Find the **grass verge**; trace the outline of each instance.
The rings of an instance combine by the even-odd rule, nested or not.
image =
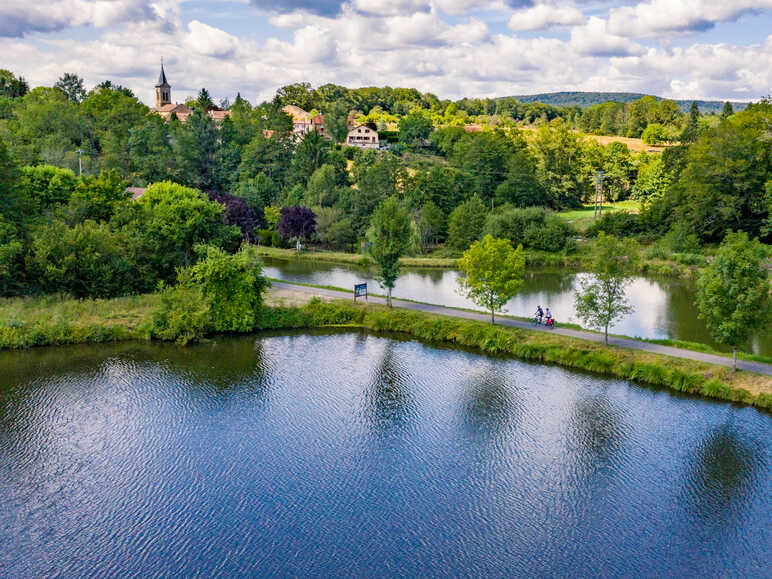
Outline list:
[[[593,343],[548,333],[491,325],[483,323],[378,306],[336,301],[324,303],[316,299],[301,307],[265,307],[255,330],[303,329],[342,326],[363,328],[375,332],[396,332],[428,342],[457,344],[478,349],[484,353],[511,355],[526,360],[563,366],[724,400],[754,405],[761,408],[772,409],[772,381],[769,377],[747,372],[732,372],[729,368]],[[71,343],[90,343],[150,338],[150,319],[158,301],[157,296],[146,295],[108,300],[66,300],[47,298],[0,301],[0,348],[14,348]]]

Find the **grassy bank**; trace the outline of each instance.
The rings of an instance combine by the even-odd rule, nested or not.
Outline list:
[[[772,410],[772,381],[769,377],[745,372],[734,373],[728,368],[592,343],[547,333],[489,325],[482,323],[370,305],[313,300],[304,306],[266,306],[255,330],[276,330],[344,326],[362,328],[375,332],[396,332],[429,342],[458,344],[488,353],[509,355],[534,362],[549,363],[720,399],[751,404]],[[46,345],[151,339],[150,320],[158,299],[154,294],[110,300],[60,300],[53,298],[0,301],[0,348],[23,348]]]
[[[358,254],[332,251],[304,250],[299,254],[293,249],[288,249],[260,246],[259,251],[262,256],[284,259],[301,259],[343,264],[367,266],[372,265],[373,261],[369,256]],[[402,257],[399,262],[406,267],[441,268],[453,268],[457,267],[458,258],[454,257]]]

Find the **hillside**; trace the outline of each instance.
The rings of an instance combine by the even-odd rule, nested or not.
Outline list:
[[[556,92],[554,93],[544,93],[529,95],[513,95],[513,97],[525,103],[538,102],[554,106],[578,106],[583,108],[611,101],[622,102],[630,102],[648,95],[641,93],[613,92]],[[714,101],[696,100],[700,111],[704,113],[720,113],[724,105],[724,101]],[[675,100],[683,112],[687,112],[692,102],[691,100]],[[735,112],[744,109],[748,103],[732,101]],[[663,97],[654,96],[659,100]]]

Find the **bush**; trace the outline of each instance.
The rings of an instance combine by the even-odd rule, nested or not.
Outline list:
[[[673,252],[681,253],[696,254],[700,253],[700,244],[699,239],[690,226],[682,222],[676,222],[663,238],[663,244]]]
[[[458,206],[451,212],[448,222],[448,234],[447,239],[448,245],[453,248],[462,250],[467,248],[476,240],[480,238],[486,218],[487,210],[485,206],[477,195]]]
[[[258,318],[262,308],[263,295],[269,283],[262,274],[262,270],[255,247],[246,246],[234,255],[228,255],[216,247],[198,247],[203,258],[193,266],[179,271],[177,287],[163,289],[160,307],[153,317],[153,335],[163,340],[174,340],[185,343],[199,339],[210,331],[221,332],[246,332],[254,330],[258,325]]]
[[[212,330],[209,313],[209,309],[199,287],[192,287],[177,286],[163,288],[160,294],[160,304],[152,317],[152,337],[167,341],[176,341],[182,344],[200,340]]]
[[[587,228],[585,233],[589,237],[596,237],[601,231],[619,237],[636,237],[644,231],[639,215],[630,213],[625,211],[607,212],[599,219],[595,221]]]
[[[272,246],[272,239],[275,232],[270,229],[259,229],[258,232],[258,240],[259,244],[266,246]]]
[[[495,237],[509,239],[513,245],[521,244],[527,248],[536,249],[551,252],[573,249],[575,244],[574,239],[575,232],[571,226],[555,215],[545,209],[536,207],[521,209],[510,207],[506,207],[488,215],[483,230],[484,236],[489,234]]]

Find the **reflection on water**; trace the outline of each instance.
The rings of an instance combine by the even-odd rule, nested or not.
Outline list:
[[[379,362],[374,369],[372,380],[367,390],[367,397],[374,426],[385,431],[397,425],[406,423],[409,418],[412,404],[409,380],[409,376],[405,368],[401,365],[395,350],[396,342],[388,341],[384,347]]]
[[[767,576],[772,513],[772,418],[767,414],[545,366],[356,333],[317,333],[228,338],[187,349],[173,345],[103,345],[0,354],[0,401],[0,575],[11,577],[64,576],[685,576]]]
[[[611,331],[623,335],[653,339],[672,339],[704,343],[727,351],[712,341],[703,322],[698,319],[695,303],[696,289],[693,282],[673,278],[637,276],[628,289],[628,297],[635,311],[617,324]],[[524,283],[518,295],[506,304],[505,311],[512,315],[527,317],[532,315],[538,305],[549,307],[559,321],[579,323],[574,306],[574,294],[584,274],[561,270],[527,271]],[[364,281],[369,282],[372,293],[378,293],[379,288],[371,270],[366,268],[305,260],[286,260],[265,258],[265,271],[270,277],[290,281],[347,288]],[[449,306],[480,309],[457,292],[458,272],[454,270],[405,268],[394,289],[394,296],[402,298]],[[746,349],[755,353],[772,356],[772,331],[753,338]]]

